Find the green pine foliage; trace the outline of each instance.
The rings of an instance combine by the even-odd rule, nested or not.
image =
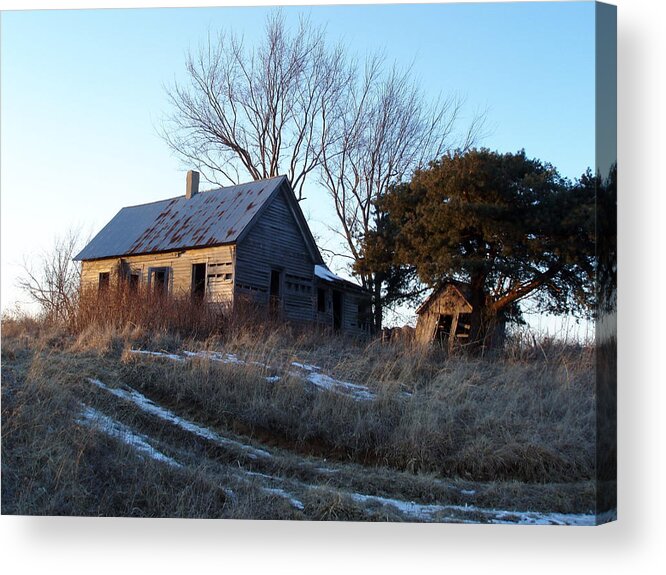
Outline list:
[[[416,172],[410,182],[395,186],[377,202],[377,208],[383,214],[384,224],[365,239],[363,267],[395,277],[408,277],[415,272],[421,282],[432,288],[452,279],[470,284],[471,304],[475,307],[472,331],[480,341],[492,321],[499,316],[518,321],[520,317],[519,302],[528,296],[540,312],[589,316],[594,306],[595,202],[595,179],[588,174],[574,184],[561,176],[552,165],[527,157],[524,151],[502,154],[485,149],[474,149],[469,151],[449,153],[423,170]]]

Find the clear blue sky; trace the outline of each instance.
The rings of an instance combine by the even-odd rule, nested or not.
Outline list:
[[[184,192],[185,169],[157,135],[155,127],[168,107],[162,85],[182,76],[186,51],[220,28],[234,29],[250,43],[260,36],[268,8],[254,7],[210,8],[35,11],[2,13],[1,27],[1,127],[2,309],[22,297],[14,287],[21,261],[50,246],[55,236],[78,225],[87,233],[96,233],[122,206],[174,196]],[[575,178],[594,162],[594,3],[548,3],[328,6],[282,8],[289,22],[306,13],[314,23],[325,24],[330,42],[344,41],[350,52],[361,56],[379,50],[400,64],[411,65],[424,90],[433,95],[454,93],[465,96],[467,117],[485,108],[490,132],[479,144],[502,152],[525,148],[528,155],[553,163],[564,175]],[[327,217],[324,196],[311,193],[304,209],[312,217],[315,232],[323,233],[316,222]]]

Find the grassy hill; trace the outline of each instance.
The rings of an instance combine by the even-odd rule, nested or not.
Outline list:
[[[254,321],[230,325],[223,335],[185,338],[165,329],[120,328],[91,323],[74,331],[51,327],[28,318],[4,318],[2,326],[2,514],[353,520],[386,520],[589,524],[595,522],[595,430],[594,351],[590,347],[515,343],[499,358],[448,357],[441,350],[417,348],[408,343],[361,342]]]

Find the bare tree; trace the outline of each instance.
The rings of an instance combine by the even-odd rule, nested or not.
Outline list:
[[[381,327],[383,278],[360,270],[363,239],[376,228],[380,217],[374,204],[389,188],[452,147],[468,148],[482,126],[482,116],[477,117],[456,145],[451,139],[463,104],[457,97],[428,101],[412,77],[411,70],[401,71],[395,66],[387,70],[382,57],[372,56],[363,67],[350,60],[342,47],[328,48],[324,30],[303,19],[291,35],[280,12],[275,12],[267,19],[265,39],[255,48],[247,48],[238,36],[223,33],[214,41],[210,40],[195,54],[190,54],[187,63],[188,80],[167,90],[173,110],[162,126],[162,136],[171,148],[188,163],[196,166],[211,184],[236,183],[246,178],[262,179],[287,173],[298,199],[303,199],[303,186],[310,175],[316,176],[332,198],[340,226],[330,228],[341,240],[338,254],[352,263],[364,286],[374,293],[375,327]]]
[[[334,121],[336,135],[331,146],[322,150],[321,182],[332,198],[341,228],[331,230],[339,235],[346,257],[360,277],[364,286],[373,292],[375,329],[380,329],[382,320],[382,286],[384,279],[381,275],[362,271],[363,241],[369,232],[377,228],[381,214],[377,212],[375,202],[395,184],[410,176],[414,170],[439,157],[451,147],[468,148],[478,135],[483,123],[483,116],[477,116],[457,142],[453,141],[454,129],[460,116],[462,100],[452,97],[431,102],[427,100],[413,79],[410,70],[401,71],[395,66],[386,72],[382,58],[373,56],[366,64],[363,74],[351,74],[357,80],[349,85],[344,100],[339,100],[340,112]]]
[[[53,248],[49,251],[43,253],[33,262],[24,262],[23,267],[24,272],[18,281],[18,286],[27,293],[31,300],[39,305],[47,320],[58,322],[71,320],[76,309],[80,283],[80,265],[72,260],[80,247],[80,233],[76,231],[70,231],[63,236],[56,238]]]
[[[246,48],[242,39],[233,34],[221,34],[194,53],[189,54],[186,67],[188,75],[187,83],[173,86],[166,91],[174,110],[162,125],[161,134],[170,147],[182,158],[198,167],[205,179],[214,184],[236,183],[248,177],[256,180],[287,174],[299,200],[303,199],[303,187],[308,175],[319,166],[323,152],[331,143],[333,132],[324,125],[324,117],[333,120],[339,107],[337,103],[348,85],[350,69],[345,63],[342,48],[327,49],[324,30],[314,27],[308,20],[301,20],[296,30],[290,34],[280,13],[275,11],[267,20],[264,40],[255,48]]]

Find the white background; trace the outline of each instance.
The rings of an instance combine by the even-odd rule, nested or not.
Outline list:
[[[617,0],[618,9],[619,195],[620,272],[619,431],[619,522],[597,528],[325,523],[1,517],[0,522],[0,563],[5,573],[197,573],[201,572],[302,573],[407,573],[434,572],[489,573],[666,573],[666,540],[663,535],[666,435],[662,412],[666,405],[664,368],[663,253],[666,150],[663,139],[664,123],[666,51],[663,2],[643,0]],[[221,2],[138,0],[121,2],[0,0],[2,10],[21,7],[158,6],[215,5]]]

